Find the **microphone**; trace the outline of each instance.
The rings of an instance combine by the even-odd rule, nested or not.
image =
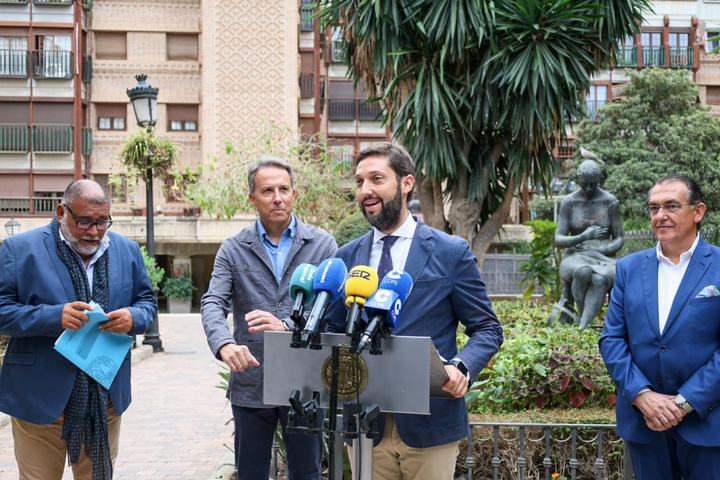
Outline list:
[[[346,335],[351,337],[355,336],[362,311],[367,299],[378,289],[378,275],[372,268],[363,265],[359,265],[354,267],[349,271],[345,286],[346,304],[349,308],[346,320]]]
[[[389,330],[395,328],[398,324],[402,307],[412,290],[413,284],[412,278],[408,273],[401,270],[393,270],[388,272],[381,282],[378,289],[366,302],[365,309],[368,313],[370,320],[353,353],[360,354],[369,342],[374,342],[378,334],[385,338]]]
[[[296,325],[304,325],[304,307],[315,299],[315,293],[313,289],[313,280],[318,267],[311,264],[303,263],[296,268],[291,278],[289,289],[290,297],[294,300],[294,304],[291,317]]]
[[[338,258],[330,258],[322,262],[318,268],[313,280],[314,291],[317,297],[304,328],[301,340],[304,349],[312,342],[318,346],[315,349],[320,349],[317,339],[319,330],[324,326],[323,321],[324,314],[327,306],[339,299],[344,290],[344,286],[348,271],[346,266],[342,260]]]

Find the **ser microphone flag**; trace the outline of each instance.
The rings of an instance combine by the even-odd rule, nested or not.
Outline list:
[[[346,304],[349,308],[346,320],[346,336],[353,337],[359,327],[358,323],[361,319],[362,311],[367,299],[378,289],[378,274],[370,266],[359,265],[354,267],[349,271],[345,286]]]

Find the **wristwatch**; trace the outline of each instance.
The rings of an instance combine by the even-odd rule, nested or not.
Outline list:
[[[694,409],[687,401],[683,395],[679,394],[677,394],[674,399],[675,404],[679,407],[683,409],[686,413],[690,413],[694,411]]]
[[[453,358],[447,363],[456,367],[468,380],[468,383],[470,380],[469,371],[467,367],[462,360],[461,360],[457,358]]]

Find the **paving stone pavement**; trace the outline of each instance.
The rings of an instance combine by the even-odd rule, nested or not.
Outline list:
[[[133,351],[132,382],[133,402],[123,416],[122,421],[119,455],[116,462],[114,480],[205,480],[211,478],[230,479],[232,468],[226,464],[232,462],[232,424],[224,424],[233,416],[223,390],[216,388],[220,381],[218,364],[209,350],[198,314],[175,315],[161,314],[159,322],[163,352],[153,354],[151,346],[141,346],[142,336],[137,337],[139,348]],[[14,459],[12,435],[7,415],[0,414],[0,480],[18,479],[18,474]],[[67,467],[62,480],[73,480],[71,470]]]

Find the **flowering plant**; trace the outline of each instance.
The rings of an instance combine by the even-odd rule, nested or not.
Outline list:
[[[567,477],[563,476],[562,477],[560,473],[553,473],[550,477],[554,480],[567,480]]]

